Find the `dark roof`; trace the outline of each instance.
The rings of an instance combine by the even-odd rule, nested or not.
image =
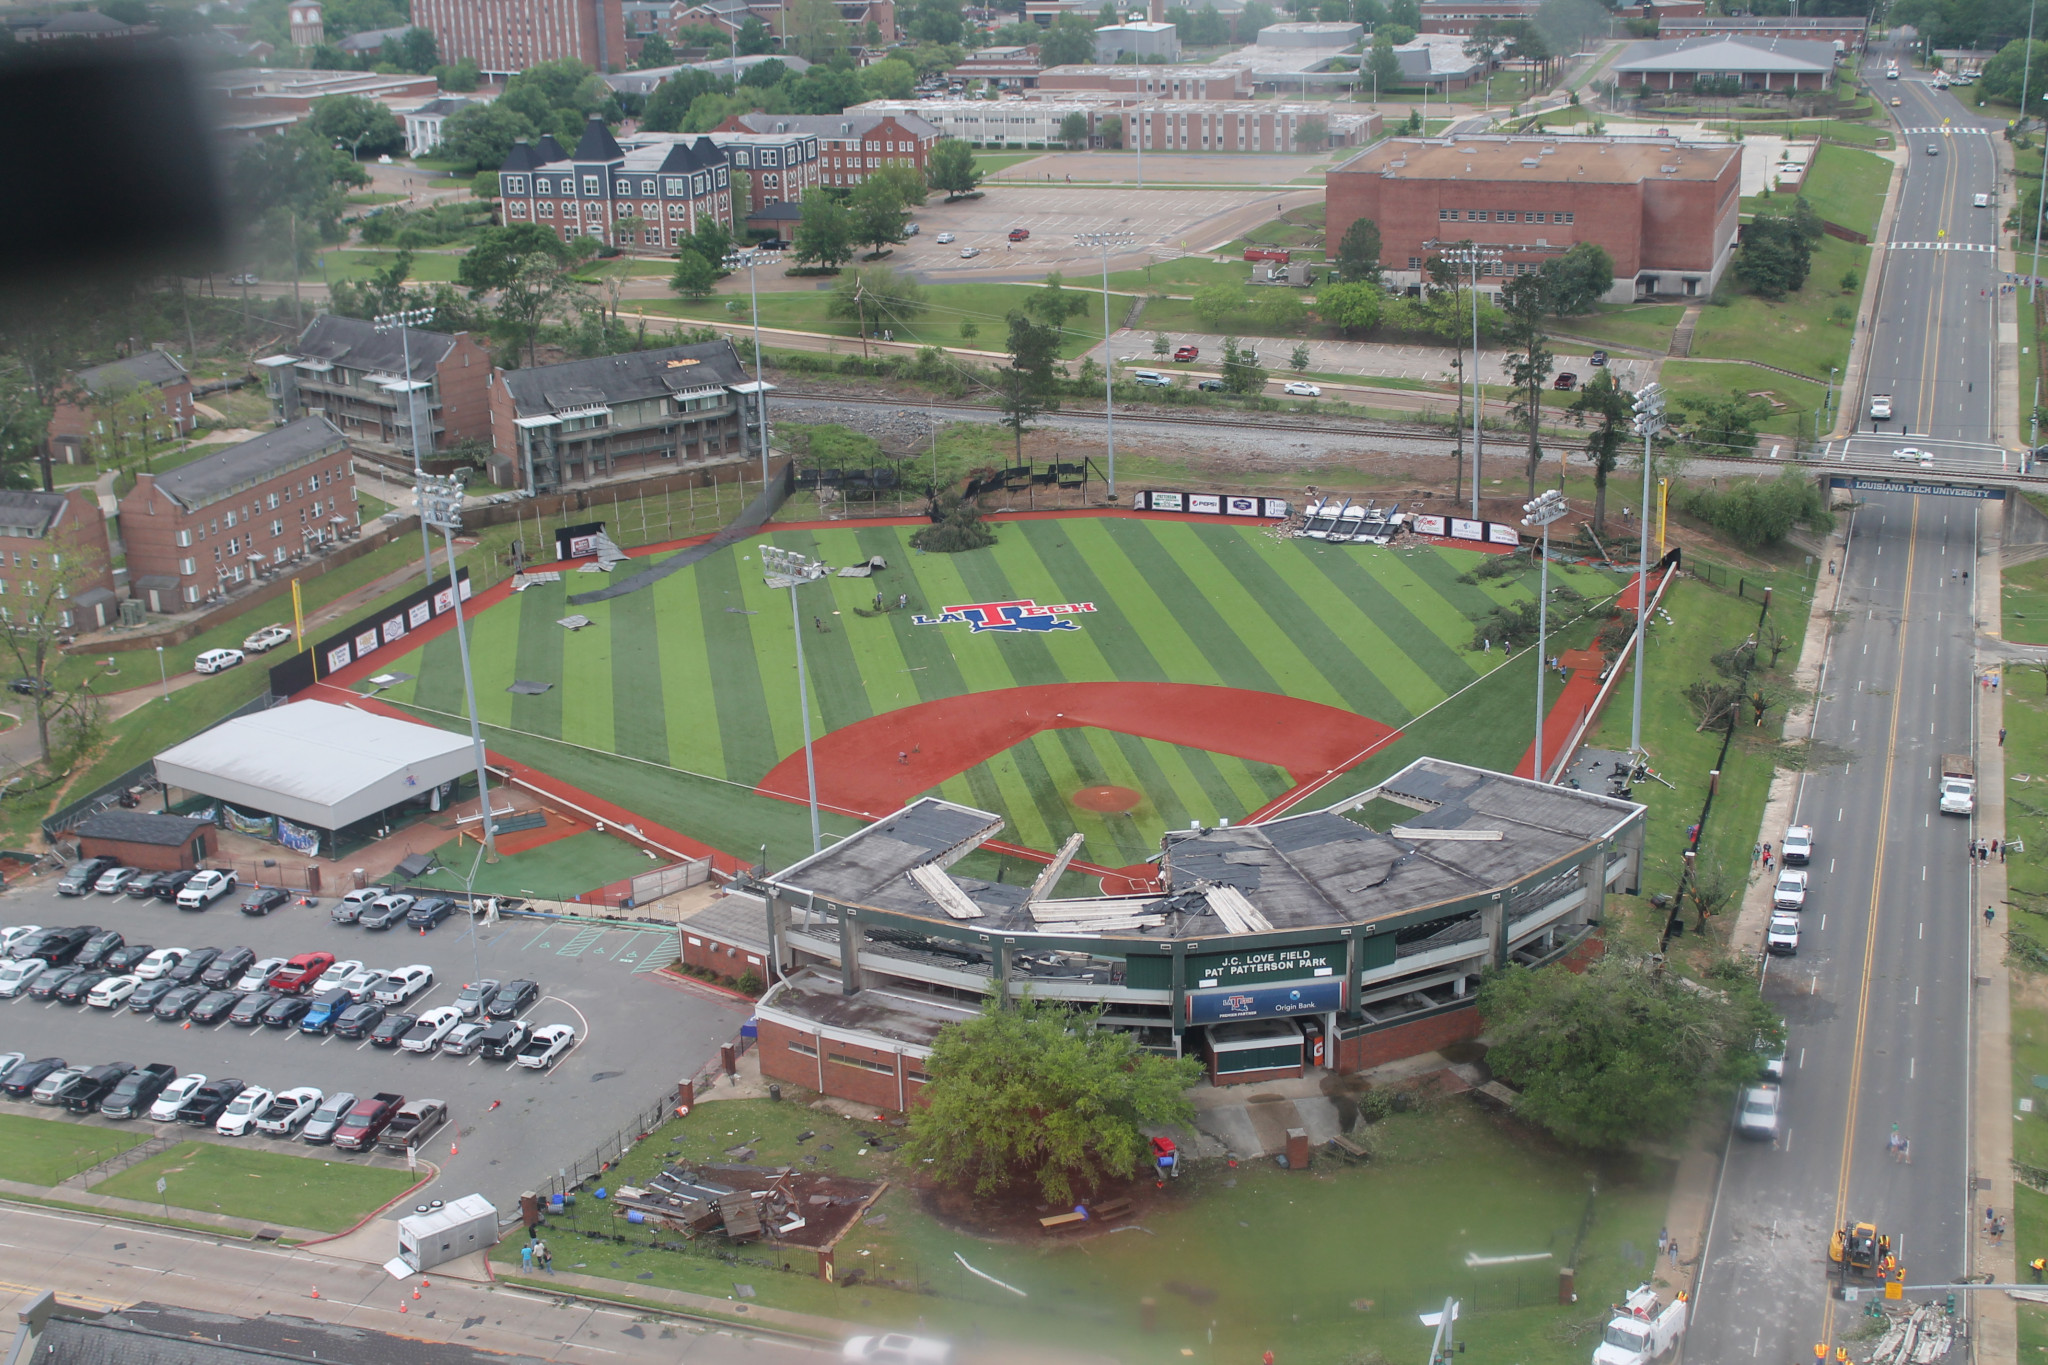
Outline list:
[[[166,385],[188,380],[188,373],[175,358],[163,351],[152,349],[130,357],[78,371],[78,379],[90,391],[96,394],[124,391],[137,384]]]
[[[620,159],[623,155],[623,151],[601,117],[592,115],[584,132],[573,159],[578,162],[605,162]]]
[[[686,173],[706,169],[725,164],[727,155],[707,137],[700,137],[693,144],[674,143],[658,170],[665,173]]]
[[[421,1336],[401,1336],[278,1313],[245,1319],[152,1303],[138,1303],[94,1321],[63,1310],[49,1318],[35,1344],[34,1358],[66,1365],[235,1365],[279,1360],[366,1365],[527,1365],[534,1357],[508,1355]]]
[[[417,115],[429,116],[438,115],[444,116],[451,115],[471,105],[475,102],[460,96],[440,96],[414,109],[405,111],[408,116]]]
[[[347,447],[346,438],[326,417],[309,416],[171,471],[153,475],[154,485],[188,510],[205,506],[238,490]]]
[[[209,819],[125,810],[107,810],[94,815],[73,829],[77,836],[131,843],[175,847],[185,844],[201,829],[213,826],[215,822]]]
[[[411,328],[402,337],[398,329],[380,331],[370,321],[322,313],[302,332],[297,350],[304,356],[324,360],[345,368],[425,381],[433,379],[437,367],[455,345],[455,338],[448,334]],[[406,374],[406,358],[409,351],[411,371]]]
[[[506,372],[500,376],[520,416],[538,415],[595,405],[628,402],[683,391],[745,382],[747,378],[730,340],[722,339],[712,342],[583,360]]]
[[[404,34],[408,26],[362,31],[342,39],[337,44],[341,50],[355,52],[369,52],[381,50],[384,43]]]
[[[128,32],[131,26],[103,14],[87,10],[59,15],[37,26],[37,31],[46,34],[75,33],[100,33],[107,34]]]
[[[543,132],[534,146],[535,154],[541,163],[564,160],[567,154],[552,134]]]
[[[542,163],[531,143],[525,138],[515,140],[500,168],[501,172],[513,172],[530,171]]]
[[[19,490],[0,491],[0,535],[11,536],[41,537],[47,535],[61,518],[69,503],[68,497],[62,493]]]

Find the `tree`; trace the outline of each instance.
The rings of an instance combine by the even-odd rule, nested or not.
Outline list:
[[[1322,151],[1328,139],[1327,121],[1315,115],[1298,120],[1295,133],[1295,150],[1303,152]]]
[[[1255,41],[1258,33],[1277,21],[1277,14],[1265,0],[1248,0],[1238,15],[1236,23],[1235,41],[1248,44]]]
[[[684,249],[678,253],[676,266],[670,278],[670,288],[686,298],[697,299],[708,296],[715,289],[718,273],[703,256],[692,250]]]
[[[1267,381],[1266,372],[1260,364],[1255,349],[1250,347],[1240,347],[1236,337],[1225,336],[1222,343],[1221,378],[1226,392],[1245,397],[1261,395]]]
[[[1047,276],[1044,285],[1027,295],[1024,307],[1027,314],[1057,331],[1064,331],[1067,321],[1087,311],[1091,302],[1088,296],[1078,291],[1065,289],[1062,272],[1054,271]]]
[[[2048,43],[2037,39],[2033,43],[2029,65],[2029,43],[2022,36],[2007,43],[1982,66],[1978,83],[1982,95],[1989,100],[2016,107],[2021,106],[2023,80],[2027,85],[2026,97],[2038,106],[2044,86],[2044,68],[2048,68]]]
[[[832,0],[796,0],[786,11],[786,48],[814,63],[827,64],[846,53],[850,40],[847,26]]]
[[[515,140],[536,138],[538,130],[527,117],[497,102],[463,108],[445,119],[440,154],[447,159],[469,163],[482,170],[494,170],[503,165]]]
[[[1509,36],[1493,18],[1481,18],[1474,23],[1462,46],[1464,55],[1480,64],[1486,81],[1487,99],[1490,104],[1490,83],[1493,70],[1509,43]]]
[[[1289,366],[1292,371],[1298,375],[1306,372],[1311,362],[1310,348],[1305,343],[1296,345],[1290,354]]]
[[[98,12],[107,17],[131,26],[138,26],[149,23],[150,12],[145,0],[101,0],[97,6]]]
[[[1058,137],[1070,149],[1078,149],[1086,144],[1090,137],[1089,121],[1086,114],[1076,111],[1064,116],[1061,122]]]
[[[1382,28],[1374,33],[1368,66],[1377,94],[1382,97],[1402,84],[1403,74],[1392,36]]]
[[[855,320],[865,337],[882,328],[905,326],[922,313],[926,306],[921,287],[910,276],[900,274],[888,265],[874,265],[844,274],[835,287],[827,306],[828,317]]]
[[[874,63],[862,69],[860,75],[863,92],[868,98],[895,99],[909,99],[916,88],[916,73],[908,62],[892,57]]]
[[[636,65],[641,69],[652,69],[673,65],[676,61],[674,50],[668,40],[658,33],[648,35],[642,39],[639,59]]]
[[[938,141],[928,154],[926,173],[931,188],[945,191],[950,201],[973,191],[981,181],[982,173],[974,167],[973,151],[964,140],[945,138]]]
[[[453,64],[435,67],[432,73],[443,91],[454,93],[474,92],[480,83],[481,74],[474,59],[466,57]]]
[[[960,0],[918,0],[911,10],[909,21],[904,27],[911,36],[922,42],[945,45],[958,44],[965,33]]]
[[[476,297],[489,292],[497,294],[496,328],[515,355],[522,344],[528,349],[528,364],[537,363],[537,338],[542,323],[561,312],[577,289],[568,276],[570,250],[550,229],[531,223],[479,229],[472,245],[458,263],[457,280]]]
[[[1013,312],[1008,319],[1008,347],[1011,358],[1010,365],[998,371],[1000,404],[1003,424],[1013,429],[1017,463],[1022,465],[1021,438],[1032,418],[1059,407],[1055,389],[1060,332],[1057,327],[1035,323],[1022,312]]]
[[[1582,240],[1561,256],[1542,263],[1541,272],[1551,311],[1560,316],[1574,316],[1589,313],[1614,284],[1614,266],[1610,255],[1596,243]]]
[[[1074,14],[1064,14],[1040,38],[1040,62],[1043,67],[1091,63],[1095,58],[1094,23],[1090,20]]]
[[[418,306],[416,294],[404,288],[414,259],[411,250],[400,249],[387,264],[359,283],[340,278],[331,282],[329,289],[331,310],[338,315],[368,319]]]
[[[1154,355],[1163,359],[1169,356],[1172,350],[1172,345],[1166,334],[1162,332],[1155,332],[1151,344],[1151,350]]]
[[[742,24],[736,36],[736,42],[740,55],[763,55],[774,49],[774,35],[765,22],[758,17],[750,15]]]
[[[1688,445],[1717,454],[1745,454],[1752,451],[1756,441],[1758,424],[1770,415],[1771,409],[1767,400],[1749,396],[1739,389],[1730,388],[1725,398],[1710,395],[1678,399],[1677,405],[1690,419],[1683,435]]]
[[[713,217],[706,215],[700,218],[693,234],[684,241],[683,247],[703,258],[720,279],[731,273],[725,263],[733,248],[732,233]]]
[[[1244,286],[1234,281],[1221,281],[1195,289],[1192,298],[1192,309],[1211,330],[1221,329],[1225,322],[1243,310],[1248,302],[1248,295]]]
[[[385,59],[405,71],[423,75],[433,72],[440,62],[437,44],[432,32],[425,28],[415,26],[408,29],[394,41],[387,44],[384,50]]]
[[[359,96],[337,95],[315,100],[306,124],[317,136],[349,146],[351,156],[389,154],[404,148],[404,128],[388,107],[374,100]]]
[[[868,173],[863,183],[863,188],[870,185],[877,186],[876,193],[887,193],[903,206],[923,206],[928,200],[929,188],[925,176],[913,165],[906,162],[893,161]]]
[[[836,270],[853,256],[854,224],[845,206],[836,199],[826,194],[814,194],[806,197],[803,212],[792,241],[791,256],[799,266],[816,265]]]
[[[885,246],[905,241],[907,218],[905,207],[896,187],[884,179],[871,177],[856,187],[848,202],[848,208],[853,225],[852,241],[869,244],[878,255]]]
[[[1575,423],[1582,425],[1592,422],[1584,449],[1594,468],[1595,490],[1593,529],[1596,535],[1604,534],[1607,484],[1630,433],[1633,395],[1619,386],[1611,369],[1603,367],[1580,391],[1569,409]]]
[[[967,1187],[978,1197],[994,1197],[1021,1180],[1035,1187],[1036,1196],[1056,1207],[1066,1207],[1110,1182],[1135,1178],[1151,1164],[1146,1128],[1192,1123],[1193,1110],[1183,1092],[1200,1077],[1200,1064],[1192,1058],[1170,1058],[1141,1049],[1134,1032],[1102,1026],[1099,1013],[1077,1014],[1027,996],[1009,1003],[991,999],[979,1016],[942,1029],[933,1043],[921,1105],[910,1114],[906,1157],[944,1183]]]
[[[1496,1044],[1487,1059],[1494,1072],[1522,1089],[1515,1109],[1566,1142],[1593,1149],[1615,1149],[1676,1135],[1689,1127],[1704,1096],[1728,1093],[1760,1077],[1763,1055],[1783,1042],[1783,1024],[1761,998],[1753,975],[1731,962],[1713,972],[1712,989],[1699,989],[1660,962],[1613,951],[1583,972],[1514,967],[1487,975],[1477,1002]]]
[[[1305,321],[1307,310],[1299,294],[1286,286],[1269,286],[1258,292],[1253,308],[1254,315],[1269,335],[1294,331]]]
[[[934,487],[931,492],[934,523],[914,533],[909,539],[913,548],[928,553],[958,553],[989,547],[997,542],[996,532],[981,520],[980,510],[975,503],[957,496],[940,499]]]
[[[1316,311],[1325,323],[1354,335],[1370,331],[1379,324],[1386,293],[1377,283],[1346,282],[1323,285],[1316,296]]]
[[[1105,149],[1120,150],[1124,148],[1124,126],[1122,117],[1117,115],[1106,115],[1100,119],[1096,129]]]
[[[104,724],[104,704],[92,690],[93,672],[62,670],[63,646],[81,626],[71,618],[70,600],[107,570],[103,549],[89,538],[84,526],[60,524],[49,542],[46,565],[38,563],[45,556],[31,556],[27,567],[9,570],[6,600],[0,606],[0,641],[12,659],[15,676],[36,679],[29,692],[41,758],[51,774],[66,772],[95,746]]]
[[[1381,280],[1381,236],[1375,220],[1358,217],[1347,228],[1338,246],[1337,262],[1341,275],[1346,282],[1370,282],[1376,284]]]
[[[1515,349],[1507,358],[1508,376],[1519,393],[1511,410],[1525,424],[1527,433],[1526,466],[1529,494],[1534,497],[1537,471],[1542,455],[1541,438],[1542,398],[1555,361],[1541,323],[1550,303],[1540,273],[1513,277],[1501,289],[1501,300],[1508,324],[1507,345]]]
[[[345,151],[335,151],[330,141],[305,124],[246,146],[234,163],[230,187],[234,218],[245,229],[248,256],[260,261],[290,264],[296,272],[310,267],[316,243],[340,241],[344,234],[341,222],[345,190],[369,183],[369,176]]]
[[[1776,299],[1803,289],[1810,267],[1812,254],[1823,234],[1818,215],[1804,197],[1795,197],[1786,212],[1760,212],[1754,215],[1742,233],[1742,242],[1732,267],[1737,280],[1764,298]]]

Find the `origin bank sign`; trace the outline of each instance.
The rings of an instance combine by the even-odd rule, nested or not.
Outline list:
[[[916,625],[968,624],[971,633],[1070,630],[1078,630],[1078,624],[1067,617],[1096,611],[1093,603],[1038,604],[1028,599],[1018,601],[977,603],[945,606],[939,616],[917,615],[912,619]]]

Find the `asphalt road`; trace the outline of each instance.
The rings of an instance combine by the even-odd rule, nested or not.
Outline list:
[[[1973,749],[1973,584],[1956,576],[1974,565],[1978,503],[1969,497],[1872,495],[1854,516],[1836,604],[1842,624],[1831,641],[1815,717],[1815,743],[1847,761],[1818,766],[1801,781],[1795,819],[1815,827],[1816,847],[1799,955],[1768,963],[1764,994],[1783,1011],[1791,1034],[1781,1136],[1773,1145],[1733,1140],[1721,1178],[1687,1351],[1694,1359],[1795,1361],[1836,1338],[1858,1310],[1832,1298],[1826,1256],[1830,1230],[1851,1219],[1872,1221],[1899,1244],[1910,1282],[1950,1281],[1968,1271],[1972,1004],[1971,916],[1977,913],[1968,854],[1971,821],[1936,813],[1934,773],[1941,754]],[[1888,392],[1917,439],[1961,460],[1962,449],[1943,442],[1988,442],[1995,428],[1989,304],[1999,276],[1993,252],[1901,249],[1881,285],[1878,333],[1866,392]],[[1993,148],[1984,133],[1910,134],[1913,154],[1893,235],[1895,242],[1990,242],[1997,211],[1972,208],[1972,194],[1996,188]],[[1878,49],[1875,85],[1902,98],[1903,128],[1967,121],[1959,103],[1916,80],[1884,81]],[[1886,1145],[1893,1124],[1911,1143],[1911,1164],[1893,1162]]]

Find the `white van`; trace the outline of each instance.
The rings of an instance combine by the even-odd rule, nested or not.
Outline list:
[[[245,657],[241,650],[222,648],[207,651],[198,655],[194,662],[195,670],[201,674],[214,674],[244,662]]]
[[[1133,382],[1141,386],[1156,387],[1171,387],[1174,381],[1172,377],[1152,370],[1134,370],[1131,376]]]

